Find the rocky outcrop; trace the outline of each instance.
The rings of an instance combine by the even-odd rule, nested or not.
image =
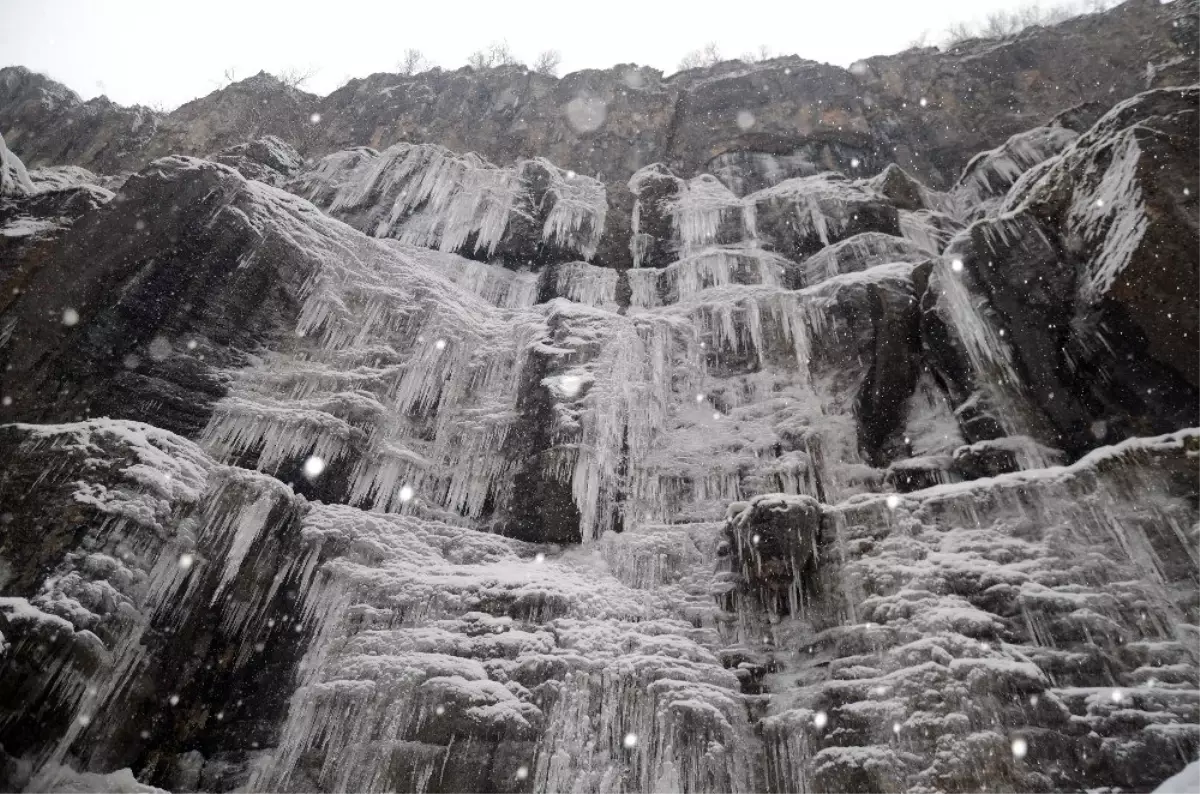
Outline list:
[[[274,136],[268,136],[245,143],[237,144],[222,150],[210,158],[214,161],[232,167],[247,179],[255,180],[275,186],[281,186],[284,182],[297,176],[304,167],[304,160],[293,147]]]
[[[1051,445],[1081,451],[1117,434],[1151,433],[1196,423],[1197,372],[1190,339],[1195,337],[1197,267],[1191,252],[1200,244],[1196,230],[1194,184],[1200,175],[1193,144],[1199,134],[1195,89],[1165,89],[1141,95],[1114,108],[1067,150],[1021,177],[995,216],[972,225],[948,250],[946,256],[962,270],[961,276],[944,268],[934,277],[936,283],[970,279],[974,291],[988,296],[986,310],[996,314],[998,336],[967,339],[963,343],[979,365],[1021,370],[1020,379],[1030,385],[1029,396],[1050,426],[1044,436]],[[938,301],[942,315],[965,311],[959,293],[949,289]]]

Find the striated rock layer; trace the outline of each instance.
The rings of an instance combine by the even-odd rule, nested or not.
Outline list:
[[[387,133],[332,153],[292,135],[285,106],[264,108],[261,127],[198,143],[157,116],[136,157],[179,149],[126,175],[98,176],[74,164],[35,107],[0,111],[0,177],[0,782],[30,791],[583,791],[788,792],[1152,790],[1200,753],[1200,528],[1197,305],[1200,86],[1135,91],[1144,74],[1114,59],[1111,109],[1081,108],[1054,118],[1047,93],[983,149],[954,180],[914,166],[915,161],[846,136],[792,146],[722,149],[693,118],[710,90],[739,105],[778,65],[679,76],[671,146],[599,178],[551,145],[511,155],[438,132]],[[1095,45],[1094,29],[1131,25],[1165,52],[1190,41],[1179,3],[1144,4],[940,56],[1000,64],[1051,36]],[[804,83],[824,103],[866,76],[843,74]],[[636,147],[614,99],[599,134]],[[112,171],[139,164],[103,144],[85,164]],[[753,110],[764,126],[796,110],[775,95]],[[467,79],[435,73],[392,91],[398,104],[419,101],[419,81]],[[357,83],[323,101],[370,109]],[[870,61],[880,78],[929,54]],[[1166,58],[1152,76],[1183,72]],[[646,92],[665,82],[639,71]]]

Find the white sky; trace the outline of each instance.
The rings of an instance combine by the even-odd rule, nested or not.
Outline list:
[[[261,70],[276,73],[289,67],[318,70],[305,89],[325,95],[349,78],[393,70],[404,49],[415,46],[442,68],[458,68],[470,52],[502,38],[527,63],[542,49],[558,49],[564,57],[560,73],[632,62],[673,72],[682,55],[712,39],[728,58],[765,45],[775,54],[791,54],[845,66],[860,58],[900,51],[927,29],[934,40],[953,22],[978,20],[990,11],[1028,5],[1032,0],[746,0],[742,2],[631,0],[293,0],[0,0],[0,66],[20,64],[48,74],[87,98],[103,94],[122,104],[163,104],[167,109],[215,90],[227,68],[234,68],[239,80]]]

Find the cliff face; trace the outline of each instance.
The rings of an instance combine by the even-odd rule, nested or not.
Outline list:
[[[674,76],[623,68],[548,79],[513,70],[368,77],[319,100],[260,75],[163,116],[86,102],[22,69],[4,70],[0,120],[0,642],[0,782],[31,791],[797,791],[1152,790],[1200,751],[1198,534],[1200,177],[1194,2],[1167,5],[1141,2],[1006,41],[871,60],[849,72],[790,59]],[[1086,82],[1068,80],[1093,53]]]
[[[1091,104],[1083,113],[1085,128],[1113,103],[1151,87],[1193,83],[1197,48],[1195,0],[1163,4],[1155,0],[1132,0],[1107,13],[1085,16],[1051,28],[1032,28],[1007,41],[969,41],[943,54],[931,48],[861,61],[848,70],[787,56],[751,66],[732,61],[711,69],[686,71],[666,79],[656,70],[629,66],[579,72],[557,80],[520,69],[433,71],[410,77],[380,74],[353,81],[324,99],[290,88],[265,74],[229,86],[162,116],[145,108],[123,109],[102,98],[83,103],[66,88],[16,67],[0,71],[0,112],[10,147],[30,165],[78,165],[103,173],[136,170],[154,158],[174,154],[204,156],[264,135],[277,136],[310,158],[360,145],[382,150],[398,142],[438,144],[504,164],[536,155],[606,183],[613,222],[601,254],[602,264],[628,265],[628,252],[621,244],[631,206],[625,183],[634,172],[651,163],[665,162],[683,176],[719,172],[725,162],[755,160],[763,168],[790,176],[830,169],[871,176],[893,161],[930,187],[948,188],[971,157],[1070,108]]]

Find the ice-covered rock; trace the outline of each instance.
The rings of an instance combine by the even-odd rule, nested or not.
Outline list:
[[[248,179],[254,179],[276,186],[281,186],[286,181],[295,177],[303,169],[304,161],[294,147],[274,136],[265,136],[258,139],[226,148],[211,156],[212,160],[232,167]]]
[[[948,201],[958,214],[965,219],[980,217],[990,214],[1023,174],[1058,154],[1079,136],[1065,127],[1047,126],[1032,129],[1013,136],[1001,146],[993,150],[981,153],[970,161],[957,182],[949,192]]]
[[[0,136],[0,197],[13,195],[20,196],[34,192],[35,188],[22,161],[15,154],[10,151],[4,143],[3,136]]]
[[[993,403],[1012,420],[1018,402],[1031,400],[1039,417],[1025,428],[1049,445],[1079,451],[1104,440],[1196,423],[1197,365],[1192,354],[1198,303],[1195,259],[1198,167],[1193,142],[1198,135],[1195,88],[1152,91],[1117,106],[1060,154],[1021,176],[993,217],[976,222],[953,241],[933,275],[928,297],[955,329],[973,366],[1002,390],[1024,382],[1024,395],[993,396]]]
[[[473,154],[457,155],[439,146],[398,144],[380,153],[362,149],[328,155],[310,171],[299,175],[290,188],[372,236],[396,238],[413,245],[486,258],[500,254],[510,261],[543,262],[590,258],[594,254],[603,233],[607,206],[604,186],[593,179],[560,169],[543,159],[519,162],[511,168],[497,168]]]
[[[106,193],[82,170],[33,171],[34,193],[3,197],[3,210],[48,225],[0,269],[0,784],[45,791],[94,786],[224,791],[906,791],[1151,789],[1197,753],[1197,561],[1195,355],[1195,90],[1163,88],[1102,112],[1084,105],[976,160],[953,195],[910,177],[958,170],[968,139],[991,145],[1038,123],[1078,51],[1045,56],[1044,46],[1130,29],[1115,51],[1159,41],[1176,10],[1136,1],[1110,13],[934,56],[918,50],[844,71],[788,57],[662,76],[630,66],[556,79],[515,68],[359,79],[322,101],[260,74],[185,108],[142,143],[211,154],[157,159]],[[18,70],[2,72],[0,102],[36,163],[65,139],[29,137],[29,118],[73,119],[79,101]],[[1009,85],[981,71],[1015,61],[1047,69]],[[1159,64],[1187,46],[1188,29],[1144,55]],[[1138,80],[1103,62],[1116,101]],[[964,68],[969,103],[947,86],[947,63]],[[320,156],[306,171],[286,140]],[[983,97],[1004,96],[1000,122]],[[94,105],[99,128],[113,108]]]

